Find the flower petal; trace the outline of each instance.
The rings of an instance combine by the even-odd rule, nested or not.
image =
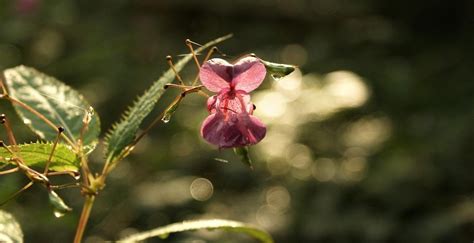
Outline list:
[[[214,106],[218,106],[221,111],[225,113],[229,112],[236,113],[251,113],[252,111],[248,109],[253,106],[250,100],[250,95],[248,94],[244,91],[235,91],[233,92],[222,92],[217,96],[217,100],[214,104]]]
[[[201,134],[205,140],[212,144],[216,145],[220,148],[228,148],[245,146],[255,144],[262,140],[265,136],[266,132],[266,127],[254,116],[243,114],[236,115],[236,114],[225,115],[221,112],[217,112],[207,117],[203,123],[201,129]]]
[[[244,118],[245,120],[243,128],[245,129],[245,131],[244,135],[247,143],[244,145],[251,145],[255,144],[259,142],[265,137],[266,133],[266,126],[256,117],[252,115],[248,115],[248,116]]]
[[[214,113],[208,116],[204,121],[201,127],[201,136],[208,142],[219,147],[223,147],[227,144],[224,134],[229,128],[229,124],[226,123],[224,117],[223,113],[219,112],[218,113]]]
[[[207,89],[213,92],[220,92],[222,89],[229,88],[232,80],[232,75],[233,69],[233,65],[224,60],[219,58],[214,58],[204,63],[200,69],[199,76],[202,83]]]
[[[216,111],[216,106],[217,98],[218,96],[216,95],[214,95],[210,97],[207,100],[207,108],[210,113],[215,113]]]
[[[236,90],[241,90],[246,92],[250,92],[254,90],[261,85],[266,75],[266,69],[259,59],[254,57],[249,56],[239,60],[238,62],[234,64],[233,77],[232,83]]]

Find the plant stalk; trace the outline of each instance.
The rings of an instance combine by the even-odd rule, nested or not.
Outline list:
[[[82,240],[83,234],[85,230],[90,214],[92,208],[95,200],[95,195],[86,195],[84,204],[79,222],[76,230],[76,234],[74,239],[74,243],[80,243]]]

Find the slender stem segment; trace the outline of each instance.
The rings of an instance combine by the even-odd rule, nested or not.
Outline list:
[[[85,230],[90,214],[91,211],[95,200],[95,195],[86,195],[85,200],[83,208],[79,222],[76,230],[76,234],[74,239],[74,243],[80,243],[82,240],[83,234]]]
[[[184,85],[184,81],[183,80],[177,71],[173,63],[172,58],[169,54],[166,58],[167,60],[167,62],[170,67],[174,73],[176,78],[178,81],[180,85]]]
[[[0,123],[4,126],[8,137],[8,141],[11,145],[15,146],[17,145],[16,140],[10,125],[8,120],[5,115],[6,114],[1,114],[0,117]]]
[[[52,149],[45,167],[44,172],[43,174],[47,175],[48,173],[49,167],[54,154],[56,148],[59,141],[61,135],[64,130],[62,127],[57,127],[58,133],[54,142],[53,145]]]

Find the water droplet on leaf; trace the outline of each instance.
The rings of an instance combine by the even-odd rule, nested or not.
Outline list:
[[[274,73],[276,74],[271,74],[271,77],[276,81],[281,80],[279,79],[283,78],[283,76],[279,74],[278,74]]]
[[[58,210],[54,210],[54,212],[53,212],[55,217],[58,218],[60,218],[64,216],[66,214],[63,212]]]
[[[182,96],[178,96],[173,102],[164,112],[163,116],[161,120],[165,123],[167,123],[170,121],[171,117],[176,111],[180,103],[184,96],[185,95],[180,95]]]
[[[287,64],[276,63],[265,61],[261,59],[260,59],[263,64],[264,64],[266,68],[268,73],[270,73],[273,79],[277,81],[286,76],[290,74],[295,70],[296,66]]]
[[[165,123],[168,123],[171,119],[171,114],[167,113],[168,114],[164,114],[161,120]]]
[[[60,218],[61,217],[66,213],[70,211],[72,211],[72,209],[66,205],[62,199],[52,190],[50,190],[49,193],[49,199],[54,209],[54,215],[56,218]]]

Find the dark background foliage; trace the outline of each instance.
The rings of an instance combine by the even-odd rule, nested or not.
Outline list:
[[[97,200],[86,235],[86,241],[114,240],[131,233],[186,219],[219,217],[249,222],[268,230],[278,242],[470,242],[474,240],[473,161],[474,84],[473,80],[474,6],[473,1],[412,1],[282,0],[188,1],[116,0],[100,1],[17,0],[0,2],[0,70],[22,64],[32,66],[61,80],[82,92],[100,114],[104,132],[118,118],[127,105],[167,68],[164,57],[169,54],[176,56],[188,52],[183,42],[187,38],[202,43],[228,33],[234,33],[234,38],[219,46],[231,59],[252,51],[266,60],[298,64],[302,71],[275,82],[269,77],[253,97],[257,105],[257,115],[269,125],[267,139],[252,149],[255,170],[249,170],[228,150],[219,151],[203,142],[199,135],[199,125],[206,115],[203,98],[195,96],[187,99],[170,123],[157,127],[113,173],[106,188]],[[60,219],[54,218],[45,191],[36,185],[3,208],[15,214],[22,225],[27,242],[63,242],[72,240],[82,201],[77,190],[60,191],[75,211]],[[240,242],[251,240],[231,233],[197,232],[172,236],[168,243],[200,238],[202,242]],[[0,177],[0,197],[5,198],[28,181],[21,174]],[[23,142],[36,139],[16,118],[14,128]],[[157,108],[156,116],[174,94],[167,94]],[[183,74],[189,80],[197,71],[191,64]],[[94,168],[100,168],[101,152],[94,153]],[[14,114],[9,105],[1,102],[2,113]],[[218,162],[215,158],[227,159],[229,163]]]

